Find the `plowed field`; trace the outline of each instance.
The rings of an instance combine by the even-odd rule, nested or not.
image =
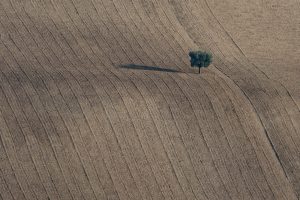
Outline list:
[[[295,200],[300,198],[300,5],[298,0],[254,0],[250,1],[218,0],[0,0],[0,200],[125,200],[196,199],[205,200],[246,199]],[[213,64],[199,73],[196,69],[190,68],[188,52],[195,49],[210,51],[213,55]]]

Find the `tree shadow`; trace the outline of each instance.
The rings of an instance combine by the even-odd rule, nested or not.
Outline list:
[[[134,64],[126,64],[124,65],[119,65],[120,68],[128,69],[139,70],[157,71],[166,72],[171,72],[176,73],[180,72],[180,71],[172,69],[164,68],[159,67],[155,66],[138,65]]]

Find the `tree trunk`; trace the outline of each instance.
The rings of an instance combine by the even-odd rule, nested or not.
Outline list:
[[[198,72],[200,75],[200,66],[199,68],[199,72]]]

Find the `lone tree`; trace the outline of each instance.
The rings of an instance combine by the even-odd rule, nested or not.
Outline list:
[[[195,66],[199,68],[199,75],[200,73],[200,68],[203,67],[207,67],[211,64],[212,60],[212,54],[206,52],[198,51],[193,51],[189,52],[189,53],[191,65],[192,67],[196,67]]]

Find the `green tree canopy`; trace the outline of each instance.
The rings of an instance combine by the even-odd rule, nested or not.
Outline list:
[[[203,67],[207,67],[211,64],[212,60],[212,54],[211,54],[207,52],[199,51],[193,51],[189,52],[189,53],[191,65],[193,67],[199,67],[199,68]]]

